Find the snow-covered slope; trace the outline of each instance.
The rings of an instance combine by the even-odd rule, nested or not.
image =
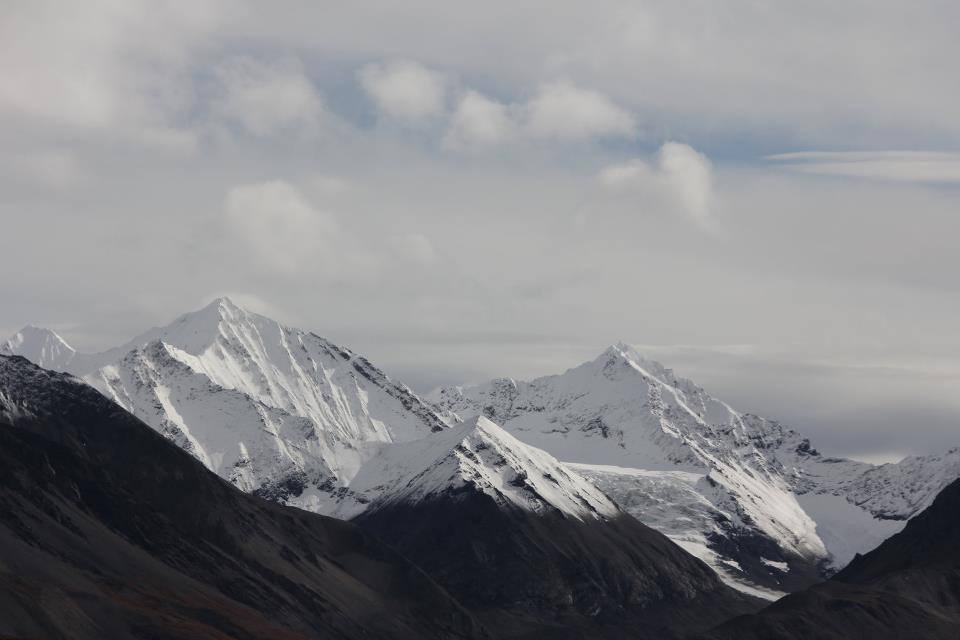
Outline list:
[[[0,355],[19,355],[44,368],[61,371],[66,369],[76,354],[75,350],[62,338],[55,332],[49,329],[27,326],[0,344]]]
[[[351,495],[370,501],[352,520],[415,561],[463,604],[490,614],[491,630],[510,638],[661,638],[685,636],[693,630],[756,608],[757,604],[723,585],[714,572],[665,537],[623,511],[589,481],[547,453],[523,443],[483,416],[475,416],[466,422],[413,442],[384,445],[380,454],[366,462],[350,484]]]
[[[581,520],[612,518],[621,512],[614,503],[590,482],[545,452],[522,443],[499,426],[482,416],[477,416],[462,424],[413,442],[388,445],[362,466],[350,483],[350,492],[364,498],[369,511],[398,503],[416,503],[430,497],[447,496],[455,500],[457,495],[472,491],[489,495],[497,504],[514,506],[537,514],[553,510]]]
[[[365,459],[377,450],[375,444],[412,440],[447,427],[410,389],[391,380],[365,359],[314,334],[284,326],[268,318],[243,310],[224,297],[198,311],[183,315],[168,326],[152,329],[128,343],[100,354],[76,354],[69,359],[45,360],[46,365],[76,374],[198,458],[211,469],[243,489],[322,512],[329,495],[350,479]],[[51,353],[51,336],[37,330],[13,345],[12,352],[23,355]],[[62,351],[73,352],[64,341]]]
[[[596,359],[561,374],[524,382],[501,378],[475,387],[451,387],[436,391],[432,398],[440,409],[465,417],[480,414],[498,421],[520,439],[572,464],[636,517],[662,531],[726,575],[730,581],[776,591],[793,589],[816,578],[822,567],[843,565],[849,558],[850,548],[836,543],[846,520],[840,509],[800,502],[805,494],[835,496],[866,515],[876,535],[859,535],[864,550],[901,526],[872,516],[906,518],[925,507],[945,484],[960,474],[956,454],[879,467],[855,461],[821,456],[805,438],[775,422],[754,415],[741,413],[628,346],[618,343]],[[829,535],[824,536],[812,513],[831,518]],[[864,531],[864,519],[852,516],[851,531]],[[827,548],[825,538],[836,544],[835,549]]]
[[[937,495],[944,487],[960,477],[960,446],[941,453],[922,456],[910,456],[894,464],[889,463],[870,469],[849,482],[842,482],[836,487],[830,487],[832,492],[844,495],[852,502],[882,520],[905,521],[930,506]]]

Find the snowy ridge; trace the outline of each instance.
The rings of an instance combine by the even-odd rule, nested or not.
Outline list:
[[[643,358],[630,347],[620,344],[611,347],[597,359],[558,375],[523,383],[500,379],[473,389],[441,390],[436,398],[439,405],[462,415],[481,414],[504,421],[505,427],[524,441],[543,448],[564,461],[651,470],[688,470],[706,475],[703,492],[713,494],[708,499],[741,524],[749,523],[777,541],[787,550],[803,557],[816,558],[827,554],[815,531],[815,524],[801,509],[782,474],[762,455],[760,447],[782,438],[779,426],[759,419],[748,419],[658,363]]]
[[[52,330],[31,326],[27,326],[0,345],[0,355],[20,355],[42,367],[55,370],[65,370],[77,353],[65,340]]]
[[[855,461],[821,456],[803,436],[763,417],[738,412],[691,382],[625,344],[616,344],[595,359],[560,374],[523,382],[502,378],[472,387],[447,387],[430,395],[440,409],[461,416],[483,415],[501,422],[509,432],[573,465],[639,520],[655,527],[712,565],[731,583],[762,585],[766,590],[778,591],[793,569],[811,571],[827,563],[840,567],[856,552],[862,552],[903,525],[888,518],[906,518],[925,507],[943,486],[960,475],[960,450],[879,467]],[[847,527],[862,548],[853,549],[844,540]]]
[[[941,454],[908,457],[895,464],[884,464],[869,470],[836,492],[846,496],[848,500],[882,519],[904,521],[912,517],[930,506],[938,493],[947,485],[960,477],[960,448],[953,448]]]
[[[539,514],[554,510],[581,520],[612,518],[621,513],[615,504],[590,482],[545,452],[526,445],[486,418],[477,416],[460,425],[414,442],[387,446],[361,468],[350,484],[350,491],[371,500],[367,509],[373,510],[400,502],[416,503],[431,497],[443,496],[454,499],[468,491],[478,491],[491,497],[499,504],[508,504]]]
[[[241,488],[280,501],[320,511],[328,510],[327,503],[352,477],[365,459],[377,451],[376,444],[412,440],[447,427],[445,423],[406,386],[393,381],[363,358],[312,333],[288,327],[239,307],[222,297],[198,311],[182,315],[168,326],[151,329],[124,345],[99,354],[76,354],[55,367],[80,377],[202,461],[209,468]],[[21,333],[27,337],[12,346],[23,355],[42,353],[43,345],[51,344],[50,332]]]
[[[270,406],[239,391],[221,387],[174,356],[176,349],[160,341],[155,341],[131,352],[115,365],[107,366],[98,371],[96,385],[110,398],[203,462],[207,467],[245,491],[270,491],[272,479],[313,485],[336,478],[344,466],[359,466],[358,453],[333,434],[318,428],[312,420]]]

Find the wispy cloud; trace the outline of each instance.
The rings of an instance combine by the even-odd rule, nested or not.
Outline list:
[[[768,160],[780,163],[791,170],[806,173],[849,177],[885,181],[932,183],[960,183],[960,153],[917,151],[877,151],[873,152],[859,151],[829,152],[823,151],[803,151],[766,156]]]

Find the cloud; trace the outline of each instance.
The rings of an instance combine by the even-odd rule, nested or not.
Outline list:
[[[277,275],[296,276],[308,273],[319,263],[323,265],[337,245],[338,227],[333,217],[315,208],[297,188],[282,180],[239,185],[229,189],[225,199],[223,218],[224,232],[238,243],[244,257],[248,258],[260,268]]]
[[[933,352],[960,362],[960,339],[951,320],[960,315],[955,189],[928,180],[947,165],[942,157],[837,156],[755,162],[768,149],[960,149],[960,83],[955,82],[960,3],[912,3],[908,21],[899,2],[871,2],[869,20],[859,3],[782,3],[626,2],[563,8],[537,3],[338,3],[298,2],[289,12],[251,3],[14,0],[4,4],[0,28],[0,271],[19,275],[0,281],[0,324],[13,328],[43,318],[77,323],[99,348],[120,342],[161,317],[190,308],[212,290],[248,292],[304,314],[304,324],[370,354],[378,363],[456,381],[453,366],[488,375],[544,375],[594,356],[603,344],[631,336],[647,342],[780,345],[800,340],[796,353],[850,349],[856,359],[871,345]],[[216,73],[226,56],[307,78],[321,102],[320,134],[335,131],[338,144],[288,144],[311,108],[251,118],[252,109],[214,113],[227,92]],[[802,397],[779,392],[793,386],[774,369],[748,377],[724,366],[712,378],[733,388],[738,406],[783,415],[790,406],[820,407],[829,396],[856,413],[894,389],[871,384],[821,390]],[[442,95],[416,111],[417,136],[390,126],[365,127],[372,112],[386,125],[401,122],[364,91],[356,69],[371,61],[383,81],[393,60],[415,60]],[[621,126],[570,127],[573,109],[553,108],[563,126],[531,128],[556,79],[621,112]],[[884,424],[910,447],[956,444],[957,407],[935,420],[952,437],[935,436],[927,418],[892,412],[862,418],[858,438]],[[716,173],[642,152],[624,152],[636,131],[710,150]],[[227,212],[227,192],[280,175],[294,195],[286,207],[233,203],[236,228]],[[903,396],[936,406],[952,389],[903,374]],[[436,335],[469,335],[525,335],[456,354]],[[589,347],[571,357],[536,345],[541,335]],[[723,237],[695,232],[691,211],[722,221]],[[206,148],[211,115],[236,140]],[[832,409],[816,417],[828,442],[843,430]],[[800,171],[865,172],[873,178],[813,179]],[[425,343],[390,361],[391,349],[413,334]],[[610,214],[578,218],[583,202],[590,202]],[[618,168],[601,188],[596,172],[608,164]],[[478,154],[462,163],[448,151]],[[657,206],[667,215],[636,215]]]
[[[702,226],[708,226],[712,223],[711,214],[711,206],[714,198],[713,187],[713,172],[712,165],[708,158],[688,145],[680,143],[668,142],[662,146],[658,154],[658,166],[663,177],[676,198],[682,203],[684,209]]]
[[[492,147],[505,141],[512,133],[516,125],[512,120],[507,106],[491,99],[471,89],[463,95],[452,115],[449,128],[444,138],[444,145],[449,148],[469,151]]]
[[[839,152],[805,151],[771,155],[765,159],[778,162],[788,169],[804,173],[849,177],[885,181],[929,183],[960,183],[960,153],[913,151],[887,151],[873,152],[851,151]]]
[[[312,282],[361,284],[365,285],[403,277],[406,268],[428,267],[437,261],[437,253],[431,240],[424,234],[416,231],[394,234],[380,230],[362,230],[341,225],[336,215],[321,208],[298,187],[283,179],[232,186],[227,192],[216,232],[223,242],[221,246],[227,270],[284,279],[308,279]],[[324,195],[312,187],[309,191],[320,198]],[[315,187],[313,180],[307,186]]]
[[[567,81],[562,80],[541,85],[534,96],[524,106],[526,130],[532,137],[573,141],[599,137],[628,137],[634,134],[636,127],[635,121],[629,112],[615,104],[609,97],[596,91],[580,88]]]
[[[74,155],[62,149],[46,149],[29,153],[13,158],[12,167],[16,173],[31,181],[44,186],[58,189],[67,188],[75,185],[81,181],[83,177],[82,172]]]
[[[366,65],[357,72],[364,89],[384,116],[407,124],[418,125],[447,116],[449,120],[441,144],[448,149],[471,152],[498,146],[515,136],[565,142],[582,142],[597,138],[628,137],[635,133],[636,125],[633,116],[602,93],[579,87],[564,79],[541,84],[528,101],[505,104],[494,100],[473,89],[467,89],[460,97],[452,112],[447,111],[447,78],[415,62],[400,60]]]
[[[347,194],[356,189],[357,185],[352,181],[339,175],[323,174],[318,174],[309,179],[309,191],[317,196],[328,199],[333,198]]]
[[[522,138],[564,142],[586,142],[598,138],[629,137],[635,132],[636,124],[629,112],[615,104],[606,96],[598,92],[580,88],[567,81],[558,81],[541,85],[528,101],[505,104],[493,100],[474,90],[467,91],[460,100],[450,119],[450,124],[442,142],[446,148],[464,151],[478,151],[495,147],[511,140]]]
[[[403,60],[396,60],[388,62],[374,63],[365,66],[358,71],[358,77],[362,86],[384,116],[409,124],[418,124],[442,114],[445,108],[447,85],[444,76],[415,62]]]
[[[713,169],[712,164],[708,158],[688,145],[674,142],[666,142],[657,152],[655,165],[640,158],[606,167],[598,174],[598,180],[602,187],[613,193],[636,194],[653,197],[672,204],[706,230],[717,230],[712,210],[715,199]]]
[[[323,101],[310,79],[306,75],[299,60],[288,58],[272,62],[264,62],[245,57],[232,59],[219,66],[215,72],[222,93],[214,102],[213,110],[216,115],[256,136],[262,137],[293,131],[300,135],[312,136],[320,131],[325,116]]]
[[[193,98],[189,78],[191,55],[217,26],[212,3],[200,0],[196,3],[169,5],[133,2],[62,5],[46,2],[16,2],[4,7],[4,20],[0,21],[0,56],[4,68],[0,78],[0,114],[20,124],[47,128],[63,128],[79,133],[122,139],[157,148],[182,150],[191,146],[189,133],[179,130],[177,119],[188,111]]]
[[[420,233],[410,233],[395,236],[388,238],[387,244],[396,258],[401,262],[423,266],[428,266],[434,263],[437,258],[436,252],[432,243],[426,236]]]

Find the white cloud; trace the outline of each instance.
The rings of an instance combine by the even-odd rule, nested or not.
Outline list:
[[[263,62],[248,58],[235,58],[217,67],[216,74],[223,92],[215,103],[214,110],[217,115],[243,128],[255,136],[268,136],[287,131],[294,131],[299,135],[313,136],[320,130],[324,117],[323,102],[312,82],[306,75],[299,60],[289,58],[270,63]]]
[[[332,216],[315,208],[293,185],[280,180],[234,186],[228,191],[225,202],[223,220],[226,234],[231,235],[250,259],[260,268],[279,275],[295,276],[310,272],[310,267],[325,264],[336,244],[337,225]]]
[[[854,151],[838,152],[807,151],[771,155],[766,159],[780,162],[790,170],[806,173],[859,178],[886,181],[932,183],[960,183],[960,154],[943,152],[905,151],[891,151],[869,152]]]
[[[390,118],[412,124],[421,123],[442,114],[445,108],[447,84],[444,76],[415,62],[403,60],[396,60],[388,62],[369,64],[359,70],[358,77],[364,89],[376,104],[381,113]]]
[[[497,146],[517,137],[567,142],[585,142],[598,138],[631,136],[637,128],[633,117],[603,94],[578,87],[567,81],[558,81],[541,85],[527,102],[503,104],[472,90],[465,93],[451,116],[451,122],[443,141],[447,148],[465,151],[477,151]]]
[[[635,132],[636,124],[629,112],[617,105],[607,96],[596,91],[580,88],[567,81],[554,81],[540,86],[536,94],[524,105],[526,130],[534,137],[564,140],[582,140],[597,137],[628,137]]]
[[[513,131],[515,125],[510,116],[508,107],[471,89],[463,95],[451,117],[450,126],[444,138],[444,145],[448,148],[471,151],[494,146],[504,141]]]
[[[712,164],[707,157],[686,144],[667,141],[658,151],[655,164],[639,159],[606,167],[598,175],[599,183],[608,191],[625,194],[638,194],[666,201],[690,217],[705,230],[716,230],[712,209],[715,198]]]
[[[66,128],[78,132],[129,140],[152,147],[183,149],[189,133],[177,130],[176,118],[187,111],[193,98],[189,79],[191,55],[218,25],[214,3],[201,0],[191,3],[162,4],[130,2],[67,4],[44,2],[14,2],[4,6],[4,19],[0,21],[0,57],[3,61],[3,72],[0,76],[0,113],[14,121],[44,127]]]
[[[703,226],[708,226],[712,223],[711,214],[711,206],[714,198],[713,187],[713,172],[712,165],[706,156],[698,152],[688,145],[680,143],[668,142],[662,146],[658,154],[658,166],[660,171],[674,195],[683,206],[684,210]]]

